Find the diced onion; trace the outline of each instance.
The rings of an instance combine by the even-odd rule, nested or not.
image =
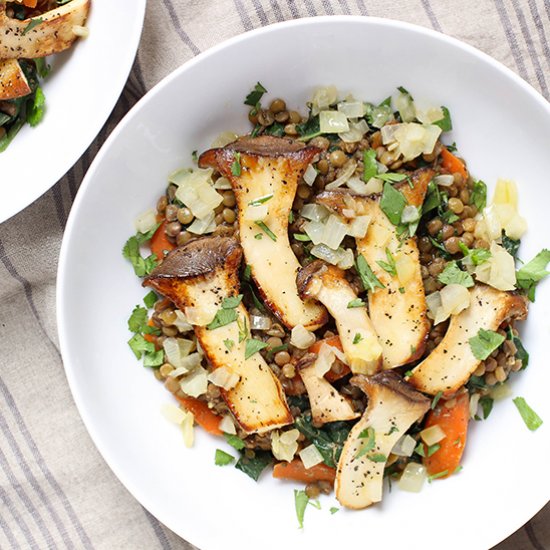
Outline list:
[[[182,368],[185,366],[182,362],[184,358],[188,356],[191,350],[195,346],[193,341],[180,338],[168,337],[163,341],[163,346],[168,362],[176,368]]]
[[[356,193],[361,194],[367,194],[366,190],[367,188],[367,184],[357,177],[351,177],[346,183],[347,187]]]
[[[182,424],[186,416],[186,412],[177,406],[171,403],[163,403],[161,407],[161,412],[166,419],[170,422],[178,425]]]
[[[334,250],[324,244],[317,244],[312,247],[310,251],[311,255],[315,257],[323,260],[333,265],[337,265],[342,258],[343,251],[339,250]]]
[[[337,133],[348,132],[350,128],[348,120],[343,112],[328,110],[322,110],[319,114],[320,129],[321,133]]]
[[[207,379],[213,384],[226,390],[229,390],[235,387],[238,383],[240,379],[240,376],[229,368],[225,366],[220,366],[207,375]]]
[[[212,148],[219,148],[224,147],[230,143],[234,142],[239,137],[235,132],[226,131],[219,134],[214,140],[211,145]]]
[[[315,359],[314,369],[317,377],[322,378],[330,369],[334,361],[335,357],[334,351],[334,347],[330,346],[325,343],[322,343],[316,360]]]
[[[422,154],[428,154],[432,153],[436,142],[440,135],[442,130],[438,126],[430,125],[423,125],[415,123],[403,123],[394,133],[394,137],[399,145],[399,151],[403,156],[405,161],[411,160]]]
[[[401,285],[404,286],[414,277],[417,272],[417,267],[416,263],[411,256],[403,253],[398,253],[395,258],[395,265],[396,269],[397,277]]]
[[[483,218],[485,230],[489,240],[495,240],[500,239],[502,231],[502,225],[497,210],[493,204],[483,210]]]
[[[477,393],[473,393],[470,397],[470,403],[469,407],[470,413],[470,418],[475,418],[477,414],[477,410],[479,405],[479,400],[481,396]]]
[[[312,114],[316,115],[322,110],[327,108],[331,105],[336,103],[338,94],[337,90],[335,86],[328,86],[326,87],[321,87],[315,90],[312,99]]]
[[[417,444],[416,440],[408,434],[404,434],[396,443],[393,448],[391,452],[395,455],[405,457],[411,457]]]
[[[271,446],[273,454],[278,460],[283,460],[289,462],[293,459],[298,448],[298,442],[297,442],[300,432],[296,429],[293,429],[283,432],[276,430],[271,433]]]
[[[305,204],[302,208],[300,212],[301,216],[306,219],[317,222],[323,221],[329,217],[330,211],[325,207],[321,205],[315,204]]]
[[[215,313],[210,313],[203,308],[197,307],[186,307],[184,310],[184,314],[188,321],[191,325],[200,326],[204,326],[210,323],[213,319]]]
[[[371,177],[373,178],[370,178],[366,185],[365,192],[366,195],[381,193],[383,189],[383,180],[380,179],[376,177]]]
[[[416,113],[414,103],[410,95],[406,93],[400,92],[395,101],[396,107],[400,114],[401,118],[404,122],[412,122],[416,117]]]
[[[193,371],[180,381],[180,388],[185,394],[191,397],[198,397],[206,393],[208,383],[207,372],[204,368],[199,366],[193,370]]]
[[[423,430],[419,433],[420,437],[426,445],[431,446],[443,440],[446,436],[445,432],[441,428],[438,423]]]
[[[206,217],[202,219],[196,218],[191,225],[187,227],[187,231],[194,234],[201,235],[213,232],[216,227],[215,218],[215,214],[212,210]]]
[[[175,309],[176,319],[172,324],[177,327],[180,332],[186,332],[192,330],[192,326],[186,318],[184,313],[181,310]]]
[[[341,186],[347,182],[353,175],[355,171],[357,166],[355,161],[350,159],[342,170],[338,178],[333,181],[325,186],[325,190],[330,190],[335,189]]]
[[[250,328],[253,330],[267,330],[271,328],[272,322],[270,318],[265,316],[254,315],[250,315]]]
[[[306,329],[303,325],[297,325],[292,329],[291,333],[291,337],[290,344],[300,349],[307,349],[317,340],[314,334]]]
[[[350,249],[344,249],[340,248],[336,251],[340,254],[340,258],[336,265],[340,268],[345,270],[349,269],[354,266],[355,261],[354,252]]]
[[[490,247],[491,257],[485,262],[477,266],[474,272],[477,280],[485,283],[497,289],[506,291],[515,289],[516,279],[515,262],[513,257],[501,246],[494,242],[492,242]]]
[[[314,168],[312,164],[309,164],[304,173],[303,178],[305,183],[311,186],[314,182],[316,178],[318,173],[316,169]]]
[[[150,209],[137,216],[134,222],[135,227],[138,232],[142,233],[146,233],[155,227],[157,222],[156,217],[156,213],[154,209]]]
[[[344,113],[347,118],[350,119],[360,118],[364,116],[365,110],[363,102],[359,101],[346,101],[338,103],[337,107],[338,111]]]
[[[442,308],[447,315],[456,315],[470,306],[470,293],[465,286],[458,284],[450,284],[443,287],[440,292]]]
[[[448,187],[452,185],[454,182],[454,178],[452,175],[448,174],[443,174],[445,175],[439,175],[434,177],[433,180],[436,185],[444,187]]]
[[[508,222],[506,225],[505,230],[506,235],[512,239],[519,240],[524,235],[527,230],[527,222],[523,217],[516,213]]]
[[[323,462],[323,458],[321,454],[315,445],[311,444],[303,449],[298,453],[301,459],[303,464],[306,469],[312,468],[314,466]]]
[[[382,144],[387,145],[394,141],[395,141],[395,133],[405,125],[402,123],[387,125],[381,128],[381,132]]]
[[[342,222],[338,216],[332,214],[325,223],[321,242],[325,244],[334,250],[337,250],[348,231],[348,225]]]
[[[324,234],[324,227],[325,229],[324,223],[317,221],[309,221],[304,224],[303,227],[304,232],[306,233],[313,243],[315,245],[319,244],[322,242]]]
[[[359,142],[368,131],[369,129],[368,125],[364,119],[359,120],[361,121],[355,123],[351,123],[349,131],[337,133],[339,138],[346,143],[355,143]]]
[[[402,214],[401,222],[405,224],[411,223],[416,221],[420,219],[420,209],[413,205],[408,205],[404,207]]]
[[[188,373],[195,369],[201,364],[202,358],[200,354],[196,352],[197,353],[192,353],[185,357],[180,360],[180,366],[175,369],[174,371],[170,372],[169,377],[175,378]]]
[[[189,372],[187,368],[183,367],[178,367],[171,371],[168,375],[171,378],[178,378],[185,374]]]
[[[440,318],[442,315],[442,305],[440,291],[436,291],[426,296],[426,302],[428,310],[427,313],[428,317],[434,320],[434,324],[437,324],[443,320],[445,320]]]
[[[518,193],[516,185],[514,181],[509,180],[499,179],[496,184],[492,204],[505,204],[510,205],[516,212],[518,208]]]
[[[245,220],[250,221],[261,221],[265,219],[268,215],[268,204],[260,204],[258,205],[249,205],[246,209],[243,216]]]
[[[432,124],[444,118],[443,110],[439,107],[427,104],[427,103],[421,100],[415,100],[415,105],[416,117],[421,123],[428,124]]]
[[[231,416],[229,415],[225,415],[221,420],[219,424],[219,428],[222,432],[233,435],[236,435],[236,428]]]
[[[427,469],[422,465],[417,463],[409,462],[406,466],[399,480],[398,485],[400,489],[409,492],[417,493],[420,492],[427,477]]]
[[[491,387],[489,391],[489,396],[495,400],[501,400],[508,397],[513,393],[509,383],[505,382],[506,383],[501,383]]]
[[[366,236],[371,220],[371,216],[365,215],[361,215],[363,216],[358,216],[349,224],[347,232],[350,236],[358,238],[363,238]]]
[[[174,178],[171,180],[179,185],[176,191],[176,198],[186,205],[191,211],[195,217],[202,220],[211,214],[218,205],[222,204],[223,198],[213,187],[211,178],[212,169],[197,169],[186,173],[182,173],[178,178],[177,183]]]
[[[223,177],[219,177],[215,182],[213,186],[215,188],[213,189],[222,190],[228,190],[232,189],[231,183],[230,182],[227,178]]]
[[[191,448],[194,443],[194,416],[189,410],[186,414],[185,418],[181,424],[181,427],[184,443],[187,448]]]

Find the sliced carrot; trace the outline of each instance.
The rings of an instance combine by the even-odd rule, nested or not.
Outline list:
[[[182,397],[176,396],[177,400],[183,405],[185,409],[193,414],[196,422],[205,430],[210,434],[219,436],[224,434],[219,427],[221,419],[218,415],[214,414],[208,407],[206,403],[197,399],[189,397]]]
[[[440,448],[428,457],[426,445],[425,452],[426,456],[423,460],[429,475],[438,475],[442,478],[452,475],[459,466],[464,450],[466,442],[469,418],[469,393],[464,393],[456,398],[456,404],[451,408],[447,408],[444,401],[440,401],[434,410],[430,411],[427,416],[425,427],[438,425],[445,434],[445,438],[439,442]]]
[[[165,230],[167,223],[166,221],[163,221],[153,235],[150,241],[150,248],[152,253],[156,255],[157,259],[160,260],[165,257],[164,251],[171,251],[176,247],[175,244],[168,240],[166,235]]]
[[[273,472],[273,477],[280,479],[285,479],[308,483],[318,481],[327,481],[334,484],[336,472],[335,468],[330,467],[323,463],[318,464],[308,469],[306,469],[303,463],[299,458],[289,462],[281,462],[274,465]]]
[[[320,350],[323,343],[336,348],[343,352],[341,341],[338,335],[317,341],[307,350],[311,353],[315,353],[318,354]],[[325,374],[325,378],[331,383],[336,381],[350,373],[350,369],[347,365],[343,365],[343,367],[340,372],[336,372],[331,369]]]
[[[468,173],[464,164],[461,160],[445,148],[443,148],[441,152],[442,162],[442,167],[450,173],[452,174],[456,173],[460,173],[464,178],[468,178]]]
[[[144,334],[143,337],[147,342],[151,342],[154,344],[158,343],[157,342],[157,337],[153,334]],[[153,319],[149,319],[149,321],[147,321],[147,326],[150,327],[154,327],[156,323],[153,323]]]
[[[37,0],[15,0],[19,3],[22,4],[27,7],[35,8],[37,5]]]

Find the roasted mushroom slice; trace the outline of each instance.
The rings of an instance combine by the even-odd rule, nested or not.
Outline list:
[[[357,296],[346,279],[342,270],[319,260],[316,260],[299,271],[297,278],[298,291],[303,298],[315,298],[325,305],[329,312],[334,317],[346,359],[353,373],[374,374],[381,367],[382,357],[382,348],[378,341],[378,337],[369,317],[365,307],[350,307],[350,303],[357,300]]]
[[[410,427],[413,423],[421,418],[430,409],[430,400],[401,380],[398,374],[392,371],[385,371],[370,377],[359,375],[355,376],[349,381],[364,391],[368,397],[368,405],[362,417],[353,427],[344,445],[338,464],[335,485],[336,497],[341,504],[349,508],[358,509],[364,508],[382,499],[384,469],[389,455],[397,441]]]
[[[9,59],[5,60],[0,60],[0,100],[6,100],[21,97],[30,94],[31,90],[26,77],[18,61],[14,59]]]
[[[426,314],[427,310],[416,237],[400,240],[396,228],[382,211],[379,197],[366,197],[339,191],[326,191],[317,197],[317,202],[340,213],[345,209],[350,209],[350,200],[361,215],[369,215],[371,219],[366,237],[356,239],[358,253],[362,254],[371,269],[384,287],[370,291],[368,297],[370,318],[377,331],[380,343],[383,349],[383,365],[385,369],[397,367],[413,361],[420,357],[423,353],[430,326]],[[411,177],[412,187],[407,183],[397,185],[410,205],[418,207],[423,203],[428,184],[433,175],[433,170],[421,169],[413,173]],[[395,263],[395,272],[384,268],[388,266],[388,255]]]
[[[240,302],[230,309],[233,313],[220,314],[226,299],[239,295],[238,270],[242,256],[241,247],[233,238],[206,237],[191,241],[169,253],[162,262],[145,280],[144,285],[152,287],[171,300],[182,310],[187,311],[192,308],[196,322],[203,326],[194,325],[195,333],[213,370],[222,366],[240,376],[239,382],[229,390],[221,389],[223,397],[242,429],[249,433],[262,433],[292,423],[293,419],[287,405],[281,385],[259,353],[254,353],[247,358],[247,343],[250,337],[248,331],[243,329],[250,326],[248,312]]]
[[[312,417],[313,421],[318,425],[330,422],[350,420],[357,418],[361,414],[354,410],[349,400],[338,392],[331,383],[326,380],[323,375],[317,371],[316,365],[316,361],[307,357],[297,365],[300,376],[306,388],[310,402]]]
[[[495,289],[489,286],[477,283],[470,291],[470,306],[457,315],[451,317],[449,327],[443,339],[430,355],[413,370],[409,382],[423,392],[434,395],[440,392],[447,394],[452,394],[467,382],[482,361],[474,357],[469,340],[479,334],[479,329],[496,331],[504,321],[512,318],[523,319],[527,316],[527,305],[524,297]]]
[[[44,13],[38,17],[22,20],[11,18],[6,15],[5,2],[0,2],[0,55],[0,59],[26,58],[28,59],[42,57],[66,50],[78,37],[74,29],[84,26],[87,18],[90,6],[90,0],[75,0]]]
[[[210,166],[215,167],[230,180],[236,197],[239,211],[239,228],[241,244],[253,278],[266,303],[283,324],[289,328],[301,325],[310,330],[315,330],[327,321],[326,310],[319,304],[309,300],[301,301],[296,286],[296,274],[301,267],[290,247],[288,235],[288,220],[296,192],[298,181],[308,165],[319,150],[314,147],[307,147],[296,141],[268,136],[255,138],[243,138],[220,149],[212,149],[202,154],[198,163],[203,167]]]

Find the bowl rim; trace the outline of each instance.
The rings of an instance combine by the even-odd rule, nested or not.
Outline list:
[[[77,222],[80,208],[97,170],[113,143],[118,139],[119,135],[152,97],[168,86],[185,71],[222,50],[235,44],[253,39],[257,36],[276,32],[280,29],[316,25],[328,25],[334,23],[349,23],[371,25],[400,29],[417,33],[448,44],[466,52],[503,73],[531,97],[550,116],[550,103],[534,87],[505,65],[479,49],[458,39],[435,30],[416,24],[388,18],[356,15],[329,15],[293,19],[271,24],[236,35],[215,45],[183,63],[158,82],[131,108],[117,125],[98,152],[83,179],[72,206],[67,222],[61,246],[57,273],[56,300],[57,321],[61,354],[69,387],[78,411],[94,444],[111,470],[122,484],[137,501],[169,529],[179,536],[178,527],[166,522],[156,515],[156,506],[126,474],[124,470],[115,464],[114,456],[102,437],[85,405],[85,399],[80,390],[75,371],[71,368],[67,337],[64,330],[66,325],[64,287],[73,230]],[[495,544],[499,543],[522,526],[545,506],[547,502],[539,502],[532,515],[530,510],[528,517],[521,516],[521,520],[507,530]],[[195,545],[201,543],[195,537],[196,533],[191,533],[192,540],[185,534],[185,540]]]

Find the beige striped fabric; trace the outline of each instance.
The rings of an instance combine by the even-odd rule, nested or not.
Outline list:
[[[58,256],[66,220],[84,173],[103,142],[127,110],[150,88],[179,65],[224,39],[270,23],[299,17],[338,14],[356,14],[399,19],[432,28],[472,44],[504,63],[549,99],[550,75],[550,0],[303,0],[149,0],[140,49],[126,88],[106,126],[73,169],[48,192],[28,208],[0,226],[0,549],[84,548],[89,549],[185,549],[193,547],[165,528],[126,492],[98,454],[80,420],[68,388],[59,351],[55,317],[55,287]],[[525,526],[497,547],[501,550],[540,550],[550,548],[550,510],[548,506]]]

